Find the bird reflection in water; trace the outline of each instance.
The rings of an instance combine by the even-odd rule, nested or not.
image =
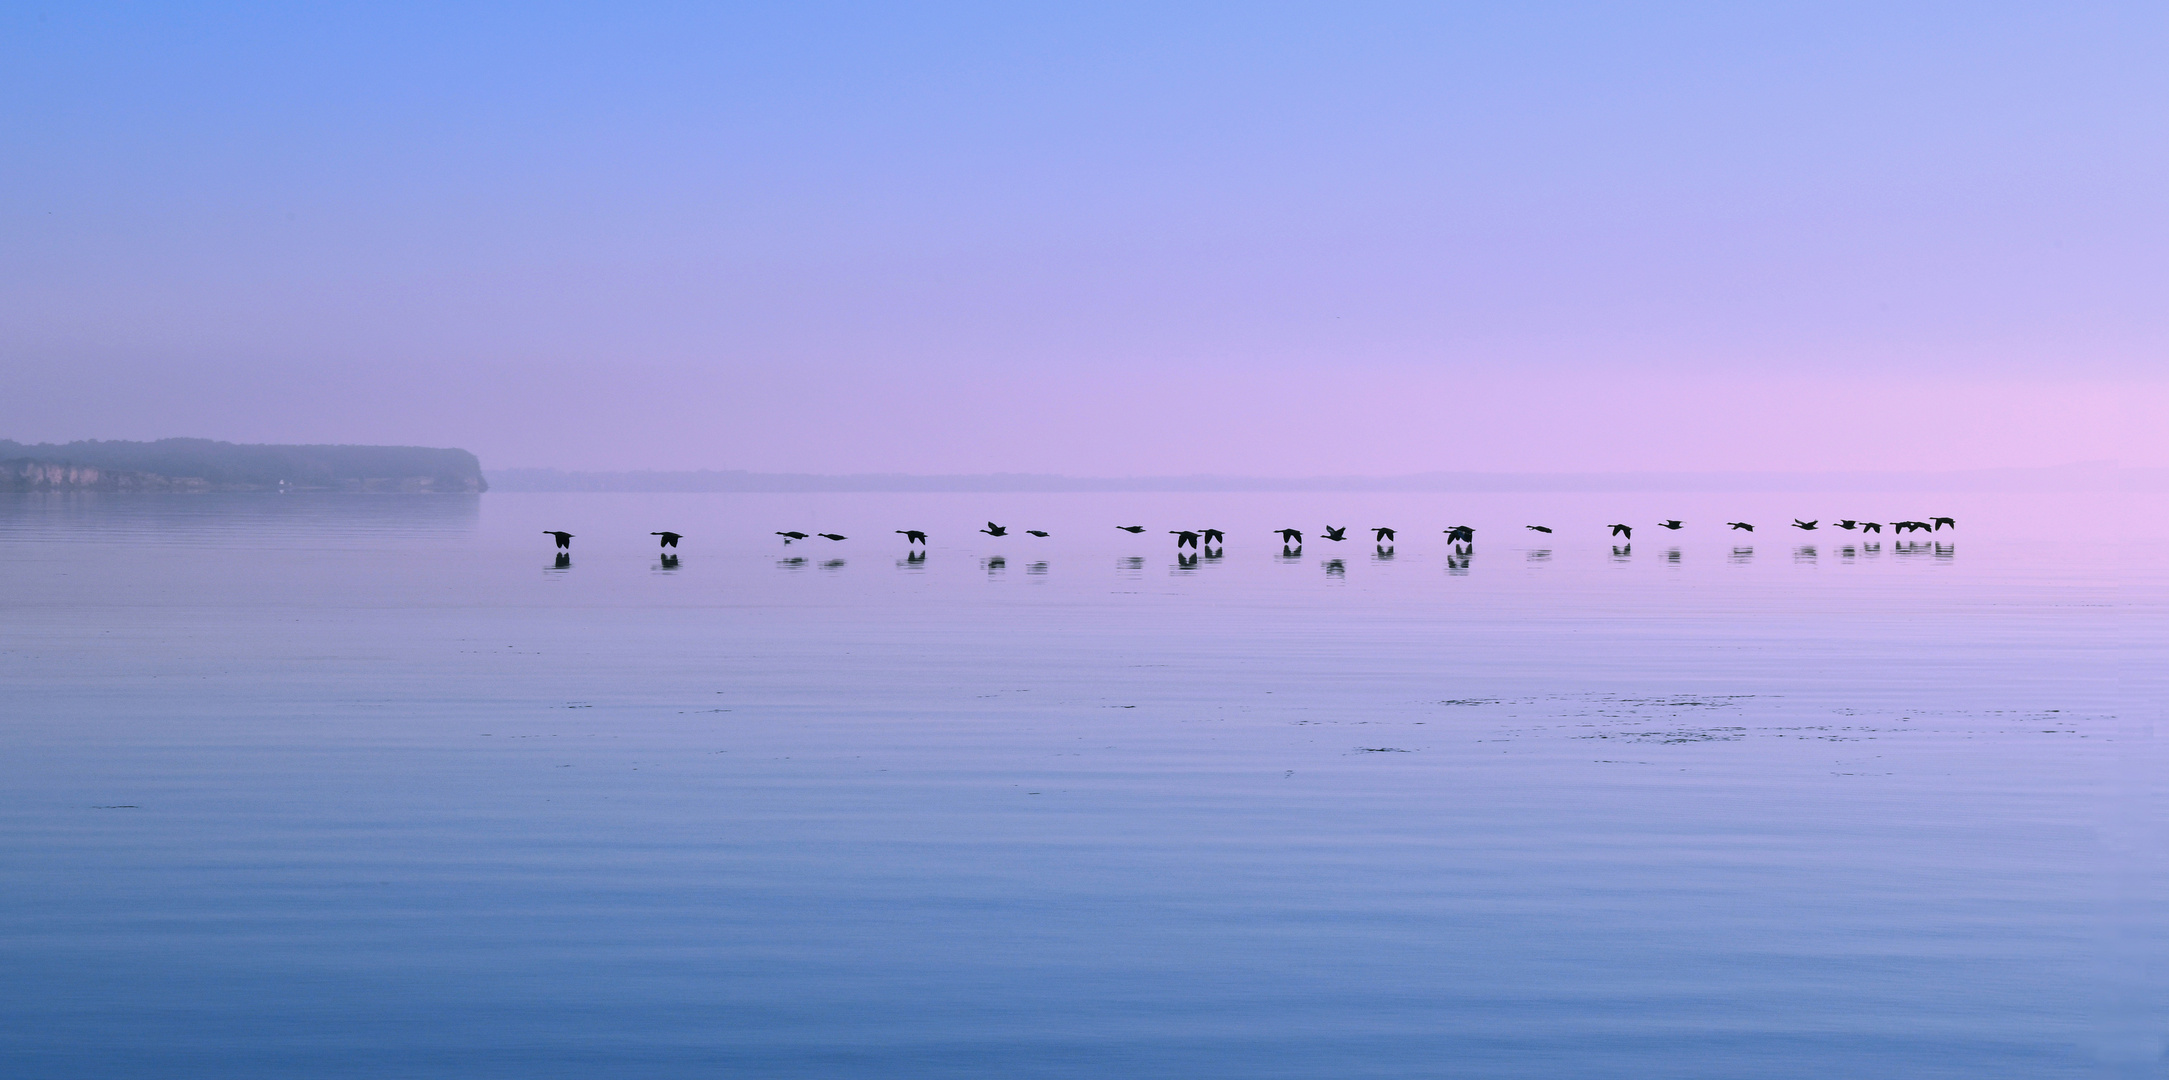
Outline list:
[[[1343,559],[1335,558],[1326,560],[1321,564],[1328,578],[1345,578],[1346,567]]]
[[[1032,575],[1045,575],[1048,573],[1049,563],[1043,560],[1027,564],[1026,569],[1026,573]]]
[[[560,552],[555,555],[553,564],[549,569],[553,571],[567,571],[573,566],[569,552]]]
[[[1811,545],[1805,545],[1794,548],[1793,559],[1796,563],[1815,562],[1819,556],[1817,548]]]
[[[1734,564],[1747,564],[1752,562],[1755,550],[1752,546],[1732,548],[1728,561]]]
[[[679,555],[666,553],[661,555],[654,569],[661,572],[675,571],[680,568]]]
[[[989,576],[998,575],[1006,571],[1006,558],[1002,556],[991,556],[981,560],[982,567]]]
[[[1951,560],[1955,556],[1955,544],[1918,541],[1897,542],[1892,550],[1898,558],[1910,559],[1929,558],[1936,560]]]
[[[1467,547],[1454,547],[1449,550],[1447,561],[1447,574],[1454,576],[1468,576],[1473,556],[1473,546]]]
[[[1202,551],[1203,560],[1207,563],[1215,563],[1221,561],[1224,557],[1224,547],[1207,546]]]
[[[795,571],[804,569],[809,561],[803,556],[794,556],[777,560],[776,564],[779,570]]]
[[[1666,548],[1665,555],[1666,562],[1670,565],[1676,566],[1681,564],[1682,558],[1682,550],[1677,547]]]
[[[1856,546],[1848,544],[1841,547],[1838,552],[1841,563],[1849,564],[1856,561],[1860,552]]]
[[[1862,552],[1865,558],[1876,558],[1881,554],[1882,548],[1881,542],[1869,543],[1862,545]]]
[[[833,571],[842,569],[846,564],[845,559],[832,559],[823,561],[820,565],[824,571]]]
[[[1284,545],[1278,559],[1284,563],[1299,561],[1303,553],[1301,545]]]
[[[1393,560],[1397,552],[1392,544],[1378,544],[1375,549],[1371,559],[1376,562],[1384,562]]]
[[[1531,549],[1526,554],[1526,561],[1533,563],[1547,563],[1552,559],[1553,553],[1551,549]]]
[[[1610,561],[1617,563],[1625,563],[1631,561],[1632,548],[1630,543],[1626,545],[1615,545],[1611,546]]]
[[[1177,561],[1173,569],[1177,572],[1194,571],[1200,560],[1200,554],[1185,554],[1178,550],[1177,555]]]
[[[907,569],[923,569],[926,562],[926,552],[922,550],[913,550],[907,552],[906,556],[896,561],[896,567]]]

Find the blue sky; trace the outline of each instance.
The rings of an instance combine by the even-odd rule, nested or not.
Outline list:
[[[1479,469],[1968,467],[2111,457],[2169,464],[2163,414],[2169,8],[2134,4],[1187,5],[87,6],[20,4],[0,8],[0,141],[0,349],[18,392],[0,400],[0,435],[29,439],[161,437],[462,444],[500,465],[940,471],[1186,472],[1209,446],[1215,470],[1278,473]]]

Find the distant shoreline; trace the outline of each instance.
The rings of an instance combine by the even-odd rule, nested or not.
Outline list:
[[[64,492],[164,493],[249,492],[478,493],[488,489],[476,456],[462,449],[395,446],[237,444],[201,439],[176,438],[147,442],[107,441],[25,444],[0,439],[0,492],[31,493]]]
[[[493,469],[488,472],[490,489],[503,492],[556,493],[964,492],[995,493],[1166,492],[1626,492],[1630,491],[1789,492],[1840,491],[2169,492],[2169,469],[2123,468],[2105,464],[2088,463],[2047,468],[1898,472],[1708,472],[1528,473],[1435,472],[1382,477],[1346,476],[1287,478],[1200,475],[1165,477],[1087,477],[1010,473],[945,475],[760,473],[734,470],[588,472],[538,468]]]

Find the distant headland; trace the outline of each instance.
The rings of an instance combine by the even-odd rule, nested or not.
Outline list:
[[[176,438],[148,442],[82,441],[60,444],[24,444],[0,438],[0,492],[102,491],[107,492],[214,492],[247,491],[429,493],[478,493],[488,489],[476,455],[461,449],[390,446],[237,444],[204,439]]]

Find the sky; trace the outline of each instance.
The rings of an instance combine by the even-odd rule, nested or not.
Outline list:
[[[1962,469],[2109,460],[2169,466],[2169,6],[2158,3],[1241,4],[61,4],[1,2],[0,14],[0,437],[29,441],[166,437],[462,446],[491,466],[840,472],[1297,475],[1475,471]]]

